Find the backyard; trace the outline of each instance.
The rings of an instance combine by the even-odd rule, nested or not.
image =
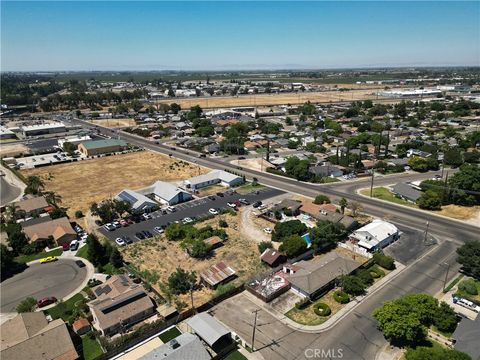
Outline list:
[[[256,243],[240,235],[239,230],[239,215],[223,214],[196,224],[195,227],[211,226],[217,229],[220,218],[228,222],[228,227],[224,228],[228,237],[223,246],[213,250],[212,255],[203,260],[190,257],[180,246],[179,242],[169,241],[163,235],[155,238],[136,243],[121,249],[125,260],[129,262],[145,276],[155,289],[160,290],[159,283],[166,282],[170,274],[178,267],[187,270],[194,270],[198,276],[201,271],[218,262],[223,261],[236,271],[237,279],[232,282],[236,284],[243,283],[254,274],[261,270],[262,266],[259,259],[259,254]],[[200,305],[211,299],[215,291],[206,287],[202,287],[193,292],[194,302],[196,306]],[[183,295],[179,298],[190,305],[190,295]]]
[[[22,171],[24,176],[35,175],[40,176],[44,182],[46,191],[54,191],[62,197],[61,205],[68,208],[68,215],[73,219],[76,210],[80,210],[86,215],[92,202],[99,202],[115,195],[124,188],[137,189],[153,184],[156,180],[169,181],[180,181],[195,175],[206,173],[208,169],[150,151],[142,151],[121,155],[111,156],[71,163],[38,168]],[[84,226],[84,218],[77,221]]]

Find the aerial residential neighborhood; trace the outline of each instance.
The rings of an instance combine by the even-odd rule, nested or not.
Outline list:
[[[367,359],[390,360],[480,360],[480,162],[480,11],[476,2],[251,2],[99,2],[32,2],[2,2],[2,48],[0,100],[0,264],[0,358],[8,360],[188,360]]]

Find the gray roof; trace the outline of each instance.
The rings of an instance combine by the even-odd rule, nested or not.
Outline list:
[[[154,201],[148,198],[142,194],[128,189],[123,189],[116,197],[117,199],[129,202],[132,206],[132,208],[136,210],[145,208],[146,207],[152,207],[157,205],[158,204]]]
[[[203,175],[196,176],[188,179],[184,182],[190,183],[191,185],[195,185],[204,183],[210,181],[217,180],[228,183],[237,179],[241,179],[239,176],[232,174],[222,170],[213,170],[208,173]]]
[[[179,360],[210,360],[211,357],[200,341],[195,335],[188,333],[184,333],[173,339],[177,343],[171,341],[160,346],[139,358],[139,360],[154,360],[158,359]]]
[[[392,190],[394,194],[401,196],[405,198],[414,202],[418,201],[417,200],[421,195],[421,191],[418,190],[406,183],[397,183],[393,188]]]
[[[308,294],[312,294],[322,288],[333,280],[342,275],[348,275],[360,266],[361,264],[348,258],[346,258],[335,252],[331,252],[323,257],[318,261],[301,261],[295,265],[301,268],[301,269],[290,276],[288,280],[292,285]]]
[[[457,350],[467,353],[473,360],[480,359],[480,315],[477,315],[475,321],[466,318],[462,318],[455,331],[451,337],[456,340],[454,348]]]
[[[93,140],[87,141],[80,143],[87,149],[99,149],[114,146],[126,147],[127,143],[124,141],[120,139],[103,139],[101,140]]]
[[[143,189],[140,191],[144,194],[153,194],[167,201],[170,201],[176,197],[180,193],[184,193],[190,195],[190,194],[186,192],[174,185],[170,183],[161,181],[157,181],[151,186]]]
[[[203,339],[209,346],[213,346],[219,339],[226,335],[230,334],[230,331],[222,324],[206,312],[204,312],[196,315],[189,319],[187,323],[199,337]]]

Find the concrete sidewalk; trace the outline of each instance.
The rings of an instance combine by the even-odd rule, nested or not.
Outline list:
[[[303,325],[296,322],[285,316],[284,314],[280,313],[247,291],[243,291],[246,297],[258,306],[276,318],[284,324],[293,329],[298,331],[310,333],[320,333],[328,330],[335,326],[336,324],[351,312],[364,300],[370,295],[379,290],[396,277],[406,268],[406,266],[397,262],[395,263],[397,268],[378,281],[370,287],[365,295],[356,297],[349,303],[323,323],[318,325]]]

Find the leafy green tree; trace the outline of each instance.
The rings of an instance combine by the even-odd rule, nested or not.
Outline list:
[[[471,357],[467,354],[456,350],[448,349],[441,347],[430,347],[418,346],[414,348],[408,348],[404,356],[406,360],[423,360],[427,359],[442,360],[471,360]]]
[[[261,254],[266,250],[269,249],[273,248],[273,246],[272,242],[268,241],[263,241],[258,244],[258,249]]]
[[[364,293],[367,286],[360,278],[352,275],[347,275],[342,277],[341,276],[340,283],[343,291],[347,293],[348,294],[355,296],[356,295],[360,295]]]
[[[66,209],[62,208],[55,208],[51,213],[50,211],[50,216],[52,219],[56,219],[60,218],[65,217],[67,216]]]
[[[44,193],[45,200],[50,204],[56,206],[58,206],[62,201],[62,197],[58,194],[52,191],[49,191]]]
[[[194,287],[196,280],[196,273],[192,271],[191,272],[183,270],[182,268],[177,268],[176,271],[171,274],[168,279],[168,285],[171,292],[176,295],[181,294],[185,294]]]
[[[68,155],[72,156],[75,152],[76,149],[77,151],[77,146],[70,142],[64,142],[63,146],[63,150],[68,153]]]
[[[425,172],[429,170],[437,170],[439,169],[439,165],[437,160],[433,158],[429,157],[430,158],[423,158],[416,156],[411,156],[408,161],[408,165],[412,170],[420,172]]]
[[[301,254],[307,250],[307,244],[301,236],[297,235],[291,235],[283,239],[281,246],[280,244],[279,250],[285,253],[288,258],[292,258],[296,256]]]
[[[96,236],[92,234],[89,234],[86,241],[87,251],[87,258],[93,265],[98,266],[102,264],[105,256],[105,250],[104,248]]]
[[[313,202],[314,204],[318,204],[331,203],[331,201],[329,197],[325,195],[321,194],[320,194],[316,196]]]
[[[113,247],[110,254],[109,258],[109,262],[116,268],[121,268],[123,265],[123,258],[118,248],[114,247]]]
[[[384,254],[380,252],[377,252],[373,254],[373,259],[375,263],[376,264],[388,270],[392,270],[395,269],[395,263],[393,258]]]
[[[1,269],[0,274],[3,278],[6,273],[13,267],[15,263],[14,259],[14,255],[12,251],[8,250],[8,249],[4,244],[0,244],[0,263]]]
[[[10,231],[11,232],[6,233],[8,234],[8,241],[9,245],[12,249],[12,250],[15,255],[21,254],[23,250],[28,244],[28,240],[23,232],[22,233],[21,226],[18,224],[14,224],[18,226],[16,226],[12,227]]]
[[[212,247],[204,241],[199,239],[200,240],[195,240],[191,245],[189,252],[190,255],[195,258],[205,258],[208,256],[212,249]]]
[[[307,228],[305,224],[298,220],[291,220],[289,221],[281,222],[277,222],[274,228],[272,235],[272,240],[274,241],[281,242],[286,238],[292,235],[302,235],[307,232]]]
[[[170,110],[175,114],[179,114],[177,113],[181,110],[181,106],[180,105],[176,103],[172,103],[171,105],[170,103]]]
[[[418,197],[417,203],[421,209],[434,210],[441,210],[442,201],[440,195],[439,197],[438,193],[431,190],[426,190],[428,191],[423,192],[419,198]]]
[[[458,247],[457,251],[458,256],[456,261],[462,265],[462,270],[466,273],[472,276],[478,280],[480,280],[480,243],[479,239],[474,241],[469,241],[467,242],[459,248]]]
[[[448,148],[444,153],[444,163],[447,165],[455,166],[459,166],[463,164],[463,158],[462,153],[458,147],[454,147],[452,148]]]
[[[336,223],[329,221],[325,220],[321,220],[317,222],[317,227],[310,229],[310,236],[315,252],[318,253],[324,252],[336,247],[337,243],[345,238],[347,233],[345,227],[340,223]]]
[[[434,317],[433,322],[437,329],[443,332],[454,332],[458,321],[454,310],[451,306],[444,302],[441,302],[438,308]]]
[[[480,204],[480,167],[474,164],[465,164],[460,167],[460,170],[451,177],[449,181],[449,187],[453,188],[452,193],[452,199],[453,203],[463,205],[471,205]]]
[[[165,234],[168,240],[175,241],[177,241],[185,239],[189,233],[190,232],[191,232],[193,227],[190,225],[186,225],[178,223],[176,225],[175,223],[170,225],[165,229]]]
[[[16,310],[18,313],[22,313],[33,312],[33,311],[35,308],[36,304],[36,300],[32,297],[28,297],[22,301],[17,305]]]

